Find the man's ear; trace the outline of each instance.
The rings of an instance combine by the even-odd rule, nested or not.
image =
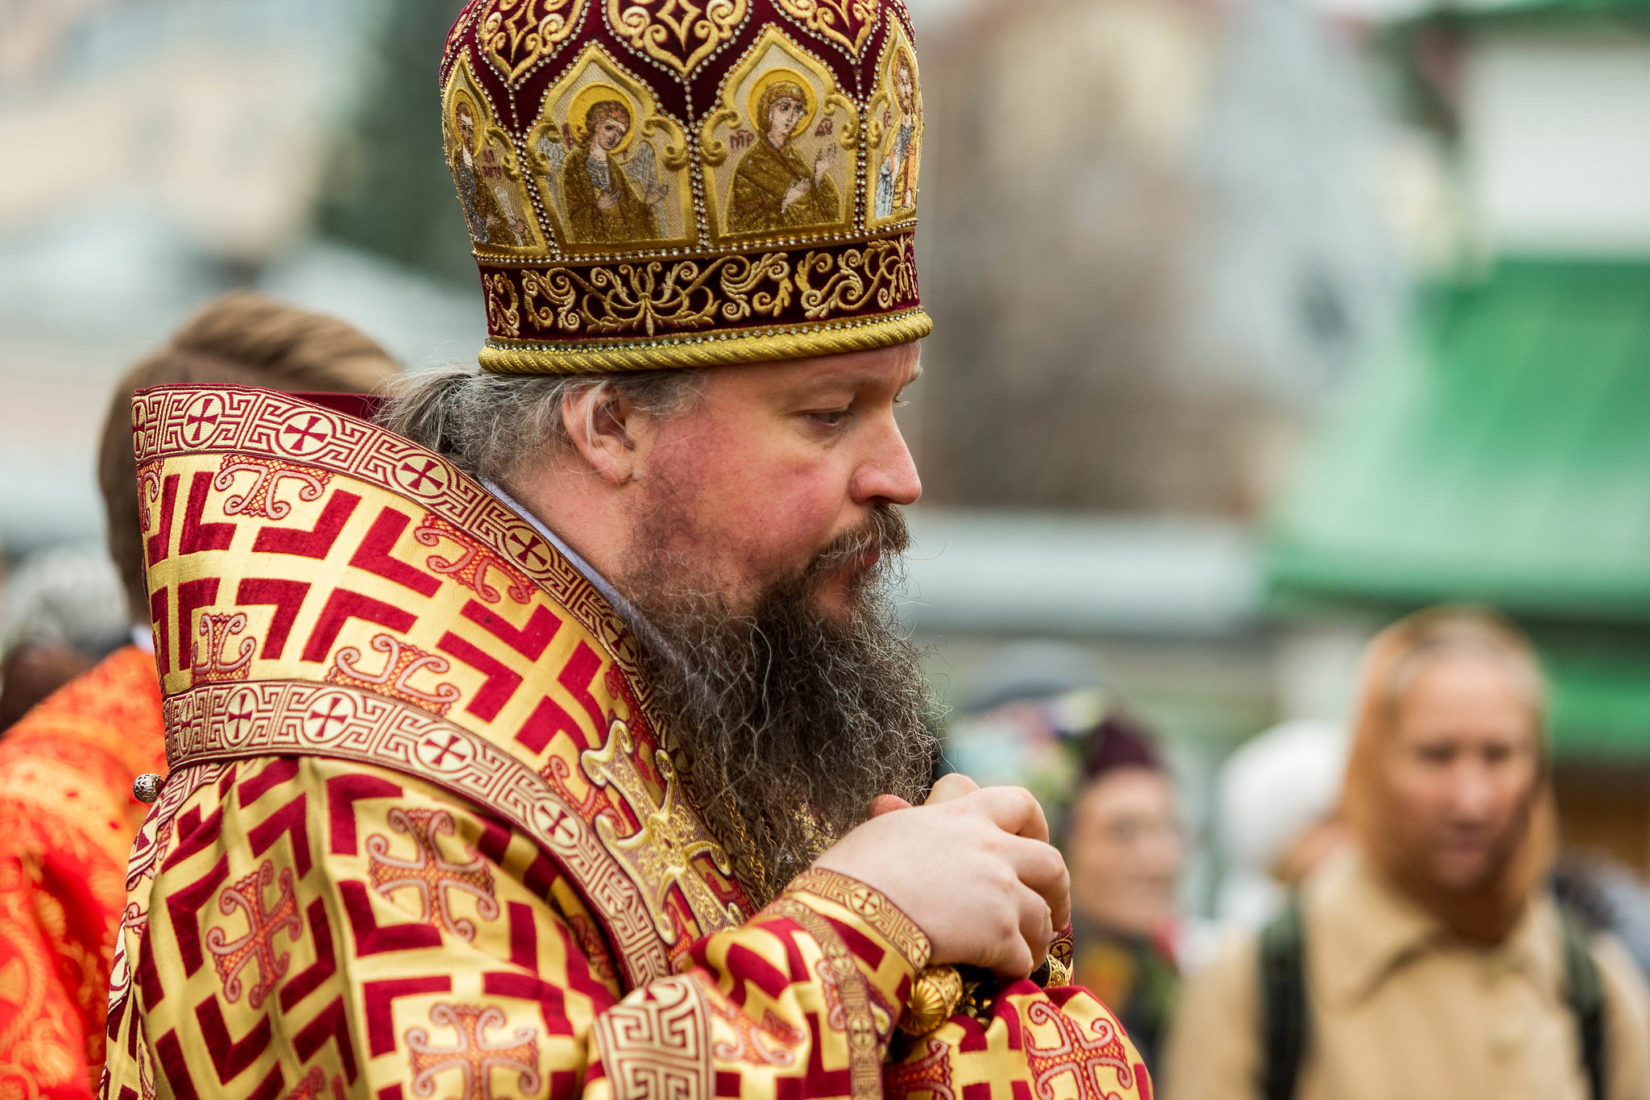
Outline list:
[[[615,394],[608,386],[598,385],[580,388],[564,399],[562,406],[563,424],[572,445],[597,475],[616,486],[627,484],[636,476],[639,460],[637,438],[645,418],[628,398]]]

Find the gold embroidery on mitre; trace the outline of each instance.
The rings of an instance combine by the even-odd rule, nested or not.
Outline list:
[[[675,121],[662,114],[649,87],[633,77],[595,44],[590,44],[559,82],[547,91],[540,117],[527,141],[529,171],[557,240],[568,250],[608,252],[646,245],[689,245],[698,233],[693,215],[686,135]]]
[[[615,35],[637,49],[686,75],[719,46],[730,39],[747,14],[747,0],[606,0],[607,22]]]
[[[504,273],[495,273],[483,279],[486,297],[485,308],[489,330],[509,336],[519,335],[521,323],[518,296],[513,282]]]
[[[717,236],[742,238],[763,236],[823,238],[850,229],[855,219],[858,110],[838,91],[831,71],[774,27],[769,27],[725,81],[718,108],[707,117],[702,128],[702,157]]]
[[[888,237],[835,251],[820,250],[799,254],[777,252],[757,257],[738,254],[673,262],[660,260],[521,272],[521,312],[542,331],[648,336],[777,317],[794,301],[800,301],[808,321],[826,321],[870,309],[889,310],[914,296],[916,273],[909,237]],[[520,331],[517,298],[510,276],[501,272],[487,276],[489,311],[508,311],[507,323],[494,323],[493,330]]]
[[[777,6],[811,30],[839,42],[856,58],[876,24],[879,8],[873,0],[776,0]]]
[[[865,350],[923,337],[931,326],[917,303],[911,245],[923,125],[915,55],[902,14],[877,0],[678,0],[488,0],[472,7],[448,53],[442,102],[449,163],[475,245],[488,317],[488,341],[479,358],[487,371],[522,373],[702,366]],[[693,78],[714,59],[719,74],[712,93]],[[685,105],[670,85],[696,84]]]
[[[666,907],[666,895],[673,886],[680,890],[696,923],[705,930],[725,927],[743,920],[736,907],[722,902],[692,862],[705,855],[724,877],[731,875],[731,864],[725,851],[709,834],[682,794],[679,780],[667,752],[658,749],[651,754],[664,788],[657,796],[631,757],[636,748],[627,724],[615,718],[605,745],[599,750],[588,750],[580,754],[580,764],[593,785],[609,789],[628,805],[640,825],[635,833],[620,837],[614,813],[598,816],[593,823],[607,851],[620,861],[640,889],[659,936],[668,944],[674,944],[679,936]]]
[[[867,225],[872,229],[915,219],[920,155],[924,130],[924,117],[915,52],[897,20],[890,20],[891,29],[879,69],[879,86],[867,113],[866,136],[869,153]]]
[[[915,294],[915,271],[908,238],[886,238],[872,241],[834,256],[828,253],[814,253],[798,266],[797,279],[801,302],[809,319],[822,319],[838,313],[860,312],[868,308],[889,309],[898,301],[908,300]]]
[[[514,81],[573,34],[583,13],[585,0],[499,0],[483,19],[478,36],[488,60],[506,79]]]
[[[471,236],[477,247],[505,252],[542,251],[545,245],[532,217],[526,185],[509,136],[495,122],[492,106],[471,73],[467,57],[461,57],[449,76],[443,98],[443,127],[448,161]]]
[[[791,301],[793,284],[788,261],[782,254],[762,257],[732,255],[701,260],[636,262],[589,269],[570,268],[545,272],[526,271],[521,274],[528,315],[544,329],[553,326],[569,333],[632,334],[651,337],[662,331],[712,327],[720,321],[736,322],[756,316],[776,316]]]

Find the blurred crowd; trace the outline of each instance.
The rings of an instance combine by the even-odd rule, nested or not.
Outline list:
[[[1423,610],[1389,626],[1368,646],[1356,699],[1343,724],[1293,720],[1257,734],[1228,757],[1217,776],[1211,828],[1223,868],[1211,918],[1181,908],[1181,880],[1194,844],[1173,771],[1152,733],[1077,650],[1020,644],[999,651],[979,697],[965,701],[948,737],[948,763],[984,782],[1024,783],[1044,800],[1068,858],[1077,942],[1075,977],[1112,1005],[1147,1059],[1161,1094],[1174,1100],[1465,1096],[1650,1096],[1650,1008],[1645,931],[1650,894],[1633,871],[1597,856],[1562,853],[1553,800],[1545,682],[1533,649],[1514,624],[1486,609],[1447,606]]]

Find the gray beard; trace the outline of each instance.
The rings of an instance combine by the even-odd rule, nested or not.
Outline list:
[[[885,506],[866,529],[833,542],[801,575],[770,585],[749,614],[735,614],[721,597],[693,594],[674,555],[656,551],[628,575],[649,580],[628,587],[639,612],[644,668],[690,798],[732,857],[735,874],[757,905],[764,905],[838,837],[866,819],[873,797],[891,793],[916,803],[927,788],[939,744],[929,724],[937,715],[916,649],[896,620],[892,595],[900,580],[898,561],[909,540],[900,513]],[[847,620],[834,620],[817,609],[818,584],[870,546],[883,550],[881,562],[854,582]]]

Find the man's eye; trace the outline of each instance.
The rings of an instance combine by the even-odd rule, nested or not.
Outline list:
[[[847,419],[850,410],[845,408],[819,411],[810,414],[812,418],[828,427],[838,427]]]

